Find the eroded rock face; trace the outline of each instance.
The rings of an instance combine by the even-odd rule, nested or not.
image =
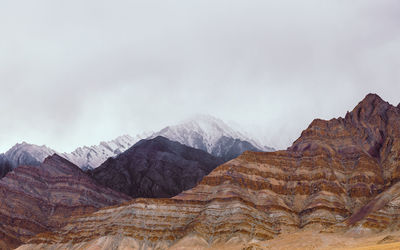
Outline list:
[[[67,220],[74,216],[82,215],[93,212],[102,207],[119,204],[130,199],[129,197],[123,194],[101,186],[85,174],[81,169],[59,156],[55,154],[45,159],[46,160],[39,166],[21,166],[8,173],[0,182],[0,249],[10,249],[19,245],[27,239],[40,232],[54,230],[63,226]]]
[[[183,191],[193,187],[206,175],[223,162],[222,159],[213,156],[204,151],[188,147],[182,144],[175,142],[163,137],[159,136],[155,138],[147,140],[142,140],[126,151],[115,158],[110,158],[96,169],[90,172],[91,176],[100,183],[111,188],[129,195],[133,197],[160,198],[168,198],[176,195]]]
[[[125,237],[134,240],[134,246],[164,249],[185,238],[194,236],[210,245],[222,242],[262,240],[271,239],[278,234],[306,228],[331,229],[349,229],[354,226],[372,227],[382,229],[395,225],[389,220],[400,215],[398,192],[399,162],[400,109],[381,100],[377,95],[368,95],[355,109],[344,117],[328,121],[314,120],[289,150],[273,152],[246,152],[239,157],[220,166],[203,178],[199,185],[170,199],[137,199],[125,205],[103,209],[87,216],[71,220],[69,224],[57,232],[41,234],[30,241],[30,247],[50,247],[54,244],[66,244],[66,248],[111,236]],[[375,225],[370,221],[378,221]]]

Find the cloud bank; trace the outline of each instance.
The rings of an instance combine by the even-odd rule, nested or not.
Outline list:
[[[343,115],[368,93],[373,91],[396,106],[400,101],[400,2],[395,0],[316,1],[235,1],[122,1],[69,1],[63,2],[47,0],[29,1],[6,0],[0,11],[0,117],[0,152],[23,140],[38,144],[46,144],[60,151],[69,151],[78,146],[97,143],[127,133],[132,135],[146,131],[159,129],[196,113],[206,113],[239,124],[249,132],[264,140],[266,144],[279,148],[286,148],[314,118],[328,119]]]

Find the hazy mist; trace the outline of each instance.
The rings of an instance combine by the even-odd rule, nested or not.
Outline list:
[[[260,138],[269,146],[284,148],[290,145],[314,118],[328,119],[346,115],[368,92],[374,92],[394,105],[400,103],[400,0],[317,1],[215,1],[101,1],[97,0],[79,1],[25,1],[5,0],[0,9],[0,153],[22,140],[37,144],[45,144],[59,151],[70,151],[78,146],[94,144],[127,133],[133,135],[175,123],[197,113],[211,114],[226,121],[237,123],[250,133]]]

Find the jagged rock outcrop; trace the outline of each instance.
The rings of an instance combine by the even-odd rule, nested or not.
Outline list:
[[[218,167],[202,179],[199,185],[170,199],[137,199],[125,205],[103,209],[87,216],[71,220],[69,224],[60,230],[39,235],[30,241],[31,245],[27,245],[22,249],[45,249],[53,246],[68,248],[93,244],[99,241],[112,238],[115,246],[127,241],[134,250],[144,246],[153,249],[165,249],[169,247],[176,247],[183,242],[201,243],[206,246],[215,246],[222,243],[245,242],[270,239],[280,234],[300,229],[336,230],[369,229],[398,229],[396,220],[400,214],[398,192],[399,187],[400,163],[400,109],[383,101],[379,96],[370,94],[343,118],[333,119],[328,121],[314,120],[293,145],[285,151],[269,152],[246,152],[237,158]]]
[[[177,142],[171,141],[166,138],[160,136],[153,139],[147,140],[141,140],[128,150],[114,158],[110,158],[99,167],[90,172],[91,176],[99,182],[104,185],[134,197],[171,197],[195,186],[203,177],[209,173],[216,167],[222,163],[222,160],[207,153],[201,150],[188,147]]]
[[[102,207],[119,204],[130,199],[128,196],[105,187],[101,186],[87,175],[75,165],[55,154],[47,158],[40,166],[19,166],[0,180],[0,249],[11,249],[22,243],[27,239],[40,232],[58,229],[64,225],[73,216],[77,216],[93,212]]]

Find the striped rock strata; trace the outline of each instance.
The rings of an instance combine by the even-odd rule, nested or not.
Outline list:
[[[316,120],[304,131],[299,139],[288,150],[264,153],[256,152],[246,152],[239,157],[218,167],[203,179],[198,186],[170,199],[137,199],[125,205],[103,209],[89,215],[73,219],[60,231],[41,234],[31,240],[29,245],[25,245],[21,249],[40,249],[48,247],[78,248],[96,242],[112,238],[114,246],[127,243],[132,249],[145,248],[163,249],[175,246],[186,239],[195,238],[194,242],[201,242],[214,246],[221,243],[244,242],[270,239],[280,233],[291,232],[300,228],[319,229],[351,227],[387,207],[388,202],[369,210],[365,207],[385,192],[389,197],[384,201],[390,201],[398,195],[395,191],[399,173],[399,160],[400,109],[385,102],[375,95],[368,95],[356,108],[345,117],[328,121]],[[391,226],[390,222],[382,228]],[[395,215],[398,210],[391,210]]]
[[[61,157],[57,155],[49,156],[40,166],[21,166],[8,173],[0,182],[0,249],[11,249],[19,245],[27,239],[38,233],[59,228],[65,225],[66,220],[73,216],[81,215],[93,212],[102,207],[119,204],[130,199],[125,195],[99,185],[76,166]]]

